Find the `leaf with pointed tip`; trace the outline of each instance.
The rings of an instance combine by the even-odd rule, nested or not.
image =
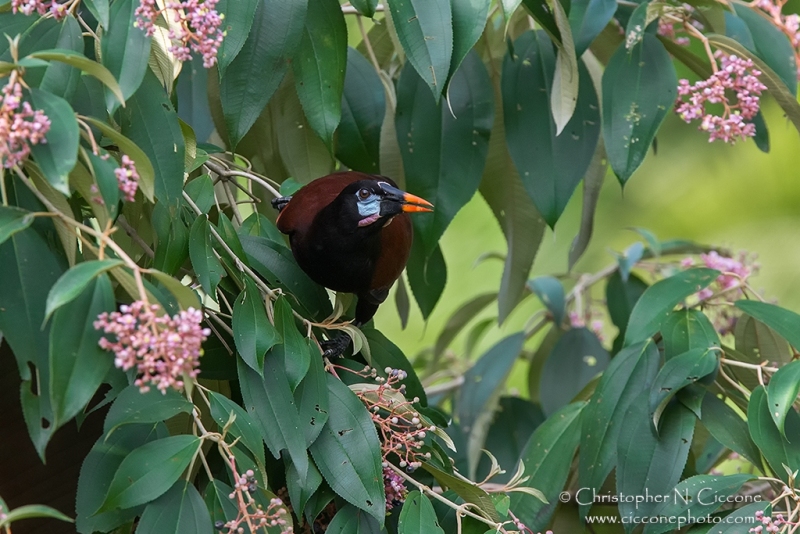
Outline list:
[[[573,0],[570,4],[569,19],[575,44],[576,54],[580,56],[603,30],[614,15],[617,7],[616,2],[612,0]]]
[[[742,310],[749,315],[762,322],[774,330],[794,347],[800,348],[800,315],[791,311],[772,304],[756,301],[740,300],[735,303],[736,307]]]
[[[264,445],[255,423],[249,414],[240,406],[222,394],[212,391],[208,391],[211,414],[221,430],[227,425],[232,414],[235,418],[228,429],[228,433],[235,438],[240,438],[243,445],[253,454],[255,459],[263,466],[265,464]]]
[[[551,110],[556,127],[556,136],[560,135],[572,117],[577,104],[579,87],[579,77],[578,62],[574,43],[569,21],[566,13],[560,1],[553,0],[552,4],[556,23],[560,33],[560,42],[556,42],[557,48],[557,54],[556,65],[550,97]]]
[[[53,49],[51,50],[43,50],[32,53],[28,57],[50,61],[56,61],[61,62],[81,70],[95,77],[103,83],[120,104],[124,104],[124,96],[117,81],[109,70],[101,64],[89,59],[82,54],[68,49]]]
[[[41,110],[50,120],[50,128],[45,136],[46,142],[39,143],[31,146],[31,151],[35,160],[49,183],[56,189],[65,195],[69,195],[68,180],[68,175],[77,162],[77,153],[79,141],[79,131],[75,113],[67,101],[60,97],[36,88],[31,88],[31,98],[34,109]]]
[[[281,341],[280,334],[269,320],[266,313],[265,305],[260,292],[249,277],[245,277],[245,288],[234,303],[232,323],[234,341],[238,353],[247,365],[260,374],[263,374],[264,359],[268,350]]]
[[[26,229],[34,222],[35,218],[34,214],[25,210],[12,206],[0,206],[0,245],[4,242],[18,232]]]
[[[10,532],[10,525],[14,522],[24,519],[37,518],[48,518],[73,523],[72,519],[55,509],[45,505],[25,505],[6,512],[0,519],[0,528],[3,528]]]
[[[574,239],[570,248],[568,262],[568,269],[571,270],[582,256],[589,244],[594,230],[594,218],[600,194],[608,167],[608,162],[602,135],[598,139],[598,143],[583,180],[583,201],[580,226],[579,232]]]
[[[135,12],[138,3],[133,0],[119,0],[111,3],[108,26],[108,30],[101,41],[103,64],[119,83],[120,90],[126,102],[137,90],[142,82],[147,71],[151,45],[151,38],[147,36],[143,30],[135,26],[137,18]],[[106,88],[106,106],[111,111],[115,110],[119,105],[112,91]]]
[[[784,424],[784,430],[783,435],[778,429],[772,417],[767,390],[760,385],[754,389],[750,398],[747,410],[747,420],[751,436],[755,444],[760,450],[776,477],[788,482],[789,475],[786,471],[785,465],[792,473],[800,468],[800,415],[794,410],[788,411]]]
[[[136,528],[138,534],[212,534],[213,530],[210,514],[200,494],[191,482],[184,480],[179,480],[162,496],[148,504],[141,516]]]
[[[718,334],[709,320],[703,313],[697,310],[678,310],[669,315],[661,327],[661,331],[664,341],[664,353],[667,360],[696,348],[720,347],[721,345]]]
[[[145,423],[154,423],[167,420],[180,413],[192,413],[192,404],[174,389],[167,389],[163,393],[155,387],[146,392],[141,392],[138,385],[130,385],[119,394],[109,410],[105,420],[103,430],[109,436],[122,425]]]
[[[561,325],[565,319],[566,307],[565,293],[562,283],[556,278],[549,276],[542,276],[530,280],[527,285],[531,291],[533,291],[553,316],[553,319],[556,325]]]
[[[80,263],[63,274],[51,288],[48,294],[45,315],[45,321],[49,318],[52,313],[60,307],[68,303],[77,297],[94,278],[106,271],[123,263],[121,260],[93,260]]]
[[[785,430],[785,421],[790,410],[793,410],[793,405],[800,390],[800,361],[793,361],[779,369],[772,377],[769,382],[767,392],[768,404],[772,418],[783,436],[786,437]]]
[[[448,85],[453,76],[469,52],[477,42],[483,32],[492,0],[450,0],[452,17],[452,35],[453,43],[452,54],[447,84]]]
[[[219,76],[223,78],[227,68],[236,57],[242,49],[251,29],[259,0],[220,0],[216,7],[218,14],[224,15],[223,22],[220,29],[224,32],[225,37],[219,48],[217,56]]]
[[[649,397],[649,406],[654,428],[657,433],[662,413],[670,399],[674,396],[683,388],[698,381],[716,370],[719,364],[719,351],[706,348],[696,348],[667,360],[655,379]]]
[[[418,249],[422,247],[419,240],[415,240],[412,246],[412,251],[407,268],[407,275],[412,292],[423,316],[426,320],[430,316],[443,291],[447,278],[447,269],[443,255],[438,244],[426,260],[424,253]]]
[[[398,534],[415,534],[423,532],[433,534],[445,534],[440,526],[432,504],[428,498],[417,490],[415,490],[407,495],[400,513],[398,523]]]
[[[214,253],[211,243],[210,223],[205,215],[200,215],[195,220],[190,230],[189,243],[189,255],[199,281],[206,295],[216,300],[216,289],[224,273],[222,265]]]
[[[747,422],[725,402],[712,394],[708,394],[703,397],[701,412],[701,421],[712,437],[729,449],[741,455],[763,472],[761,455],[750,435]]]

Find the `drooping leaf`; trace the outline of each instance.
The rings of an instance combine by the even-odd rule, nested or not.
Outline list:
[[[329,417],[329,396],[326,379],[327,374],[325,371],[322,359],[318,355],[318,350],[314,341],[308,340],[309,350],[316,350],[311,356],[308,372],[293,392],[298,409],[300,427],[305,437],[306,445],[310,446],[317,438],[323,429]]]
[[[208,88],[208,81],[209,71],[203,67],[203,56],[194,56],[190,61],[184,62],[175,87],[176,99],[178,103],[177,110],[179,118],[193,129],[197,141],[202,142],[207,140],[214,129],[209,103]],[[227,42],[231,36],[230,32],[223,43]],[[196,159],[194,166],[199,166]]]
[[[0,522],[0,528],[10,529],[10,525],[15,522],[20,520],[34,518],[49,518],[71,523],[72,519],[55,509],[45,505],[24,505],[4,513]]]
[[[437,245],[426,261],[420,240],[415,240],[412,246],[412,250],[407,267],[407,273],[410,287],[417,303],[424,318],[429,317],[442,294],[447,278],[447,270],[443,255],[438,245]]]
[[[702,406],[702,416],[701,421],[710,434],[718,441],[731,450],[741,455],[758,468],[763,470],[760,453],[750,436],[747,422],[723,401],[711,394],[707,394],[703,399]]]
[[[439,525],[437,517],[432,504],[428,498],[417,490],[411,492],[407,495],[400,513],[398,524],[398,534],[414,534],[424,532],[434,534],[445,534]]]
[[[163,393],[157,389],[153,388],[146,392],[141,392],[138,386],[130,385],[119,394],[109,410],[104,423],[104,431],[107,435],[111,435],[122,425],[142,423],[154,423],[166,420],[180,413],[192,413],[192,404],[174,389],[167,389]]]
[[[665,346],[665,357],[669,359],[693,349],[715,347],[721,347],[719,336],[708,318],[701,312],[697,310],[678,310],[669,315],[662,325],[661,330]]]
[[[435,102],[438,103],[444,89],[450,70],[453,51],[453,21],[451,0],[396,0],[388,3],[392,21],[399,40],[412,66],[432,92]]]
[[[249,277],[245,277],[245,288],[236,300],[234,305],[232,321],[233,335],[237,351],[246,364],[260,374],[263,373],[264,357],[268,350],[281,341],[281,336],[267,317],[265,305],[260,292]]]
[[[82,54],[68,49],[54,49],[50,50],[42,50],[32,53],[29,57],[50,61],[55,61],[69,65],[95,77],[105,85],[113,96],[117,99],[119,104],[124,103],[124,96],[117,81],[109,70],[101,64],[89,59]]]
[[[46,142],[41,143],[31,146],[31,151],[44,176],[53,187],[65,195],[69,195],[68,180],[68,175],[77,162],[77,153],[79,141],[79,134],[78,125],[74,112],[68,102],[60,97],[37,88],[31,88],[31,99],[34,109],[42,110],[50,120],[50,128],[45,137]]]
[[[792,358],[792,350],[784,338],[774,330],[761,321],[747,314],[739,317],[734,328],[735,344],[737,351],[744,355],[746,361],[753,363],[759,363],[766,361],[783,364],[789,362]]]
[[[616,2],[609,0],[578,0],[570,2],[569,17],[577,56],[581,56],[583,53],[606,26],[613,16],[617,7]]]
[[[274,314],[275,328],[282,340],[282,347],[276,347],[276,352],[282,352],[286,371],[290,386],[293,392],[309,370],[311,355],[304,337],[297,328],[291,306],[286,298],[278,298],[274,304]]]
[[[138,4],[133,0],[120,0],[112,3],[109,14],[108,31],[101,40],[102,56],[103,64],[117,80],[124,100],[128,100],[137,90],[142,82],[147,71],[151,45],[151,38],[146,36],[145,31],[135,26],[136,20],[135,10]],[[119,104],[112,91],[106,89],[106,105],[109,110],[115,110]]]
[[[136,528],[140,534],[212,534],[213,530],[210,514],[202,498],[196,488],[188,480],[178,480],[166,493],[146,506]]]
[[[610,61],[603,75],[603,99],[602,108],[603,136],[610,164],[623,186],[643,161],[661,124],[672,106],[676,97],[677,77],[670,57],[663,45],[655,36],[645,33],[642,40],[629,50],[621,45]]]
[[[555,42],[557,49],[556,64],[550,96],[551,113],[556,127],[556,135],[560,135],[573,116],[577,104],[579,85],[579,78],[578,61],[569,21],[564,8],[560,2],[553,0],[552,5],[554,17],[560,36],[560,40]]]
[[[363,511],[351,505],[347,504],[337,510],[336,514],[326,529],[326,534],[379,534],[383,531],[375,518]]]
[[[325,143],[329,150],[333,153],[333,137],[341,118],[342,112],[341,107],[347,57],[347,29],[341,7],[338,0],[318,0],[310,2],[301,39],[296,53],[292,61],[296,90],[306,116],[311,127]]]
[[[259,0],[220,0],[216,6],[217,13],[224,16],[221,30],[225,32],[225,36],[217,54],[219,77],[224,77],[227,68],[242,49],[251,29]]]
[[[189,255],[197,277],[205,293],[211,298],[216,299],[216,289],[224,273],[222,265],[214,253],[211,245],[210,224],[206,216],[200,215],[195,220],[190,230],[189,243]]]
[[[561,325],[564,321],[566,310],[565,292],[563,286],[559,280],[550,276],[542,276],[530,280],[527,285],[539,298],[551,314],[556,325]]]
[[[595,151],[583,180],[583,199],[580,228],[570,247],[568,262],[568,267],[570,271],[586,250],[593,234],[594,226],[594,218],[602,187],[608,167],[608,161],[602,136],[600,136]]]
[[[378,4],[378,0],[352,0],[351,5],[357,9],[359,13],[367,17],[372,18],[376,10]]]
[[[719,365],[719,351],[706,348],[696,348],[667,360],[655,379],[649,397],[649,406],[654,428],[657,432],[661,416],[670,399],[683,388],[700,380],[715,371]]]
[[[100,24],[104,30],[107,30],[109,26],[110,9],[109,0],[87,0],[85,5]]]
[[[785,339],[794,347],[800,347],[800,315],[791,311],[772,304],[755,301],[740,300],[736,302],[736,306],[746,313],[762,322],[774,330]]]
[[[784,424],[784,429],[783,433],[778,429],[772,417],[767,391],[762,385],[752,391],[747,410],[747,420],[751,436],[755,444],[760,450],[776,477],[786,481],[789,476],[784,465],[792,472],[800,468],[800,417],[795,410],[788,411]]]
[[[221,429],[229,422],[232,414],[235,418],[227,430],[234,438],[240,438],[242,443],[262,466],[265,462],[263,442],[254,422],[249,414],[240,406],[220,393],[209,391],[211,414]]]
[[[33,214],[25,210],[11,206],[0,206],[0,245],[4,242],[18,232],[26,229],[34,222],[35,218]]]
[[[293,508],[297,510],[304,510],[309,500],[319,487],[323,480],[321,475],[316,467],[313,463],[309,462],[309,468],[306,477],[301,478],[291,461],[287,461],[286,474],[286,479],[287,487]]]
[[[768,403],[771,415],[776,425],[785,438],[785,420],[795,401],[800,390],[800,362],[794,361],[782,367],[773,375],[768,384],[767,393]]]
[[[543,31],[529,31],[520,36],[514,44],[514,56],[507,55],[503,64],[502,86],[506,137],[509,151],[526,190],[549,225],[553,227],[589,166],[600,134],[600,117],[597,96],[585,65],[581,61],[578,67],[579,79],[578,100],[575,110],[561,135],[557,135],[557,128],[553,118],[550,103],[556,66],[556,58],[550,40]]]
[[[491,0],[451,0],[452,30],[452,54],[448,77],[448,84],[468,54],[482,34],[487,21]]]
[[[87,285],[98,276],[106,271],[123,263],[121,260],[110,260],[93,260],[80,263],[63,274],[50,289],[47,299],[45,315],[45,321],[55,311],[60,307],[68,303],[80,295]]]
[[[624,339],[625,334],[631,313],[635,305],[648,286],[643,280],[634,274],[630,275],[627,281],[623,281],[620,273],[616,272],[607,280],[606,291],[606,299],[611,320],[614,325],[618,328],[620,333],[618,339]]]

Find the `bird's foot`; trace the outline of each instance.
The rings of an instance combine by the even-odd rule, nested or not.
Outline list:
[[[292,197],[287,195],[286,197],[279,197],[272,199],[271,203],[274,208],[278,210],[279,212],[288,204]]]
[[[323,350],[323,357],[331,359],[340,357],[345,351],[351,343],[351,339],[347,334],[342,334],[331,339],[322,341],[320,344]]]

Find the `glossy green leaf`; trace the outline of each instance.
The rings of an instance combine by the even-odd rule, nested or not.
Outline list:
[[[68,180],[68,175],[77,162],[77,154],[79,139],[79,131],[74,112],[67,101],[62,98],[45,91],[35,88],[31,88],[31,99],[34,109],[42,110],[50,120],[51,126],[45,137],[47,143],[41,143],[31,146],[31,151],[36,161],[47,180],[53,187],[65,195],[69,195]]]
[[[93,178],[109,217],[113,219],[118,216],[120,195],[119,183],[117,178],[115,172],[119,165],[117,161],[111,158],[108,154],[101,150],[99,155],[95,155],[90,151],[86,151],[86,155],[88,159],[87,166]]]
[[[372,18],[374,15],[379,2],[379,0],[353,0],[351,4],[359,13],[367,17]]]
[[[708,318],[701,312],[697,310],[678,310],[669,315],[661,327],[661,331],[665,346],[665,357],[669,359],[693,349],[715,347],[721,347],[719,336]]]
[[[166,492],[181,475],[198,451],[202,441],[197,436],[179,435],[164,438],[144,444],[134,450],[121,462],[110,485],[108,493],[98,512],[102,512],[116,508],[129,508],[155,500]]]
[[[785,339],[774,330],[761,321],[744,313],[736,322],[734,333],[737,350],[754,363],[760,363],[764,361],[779,363],[787,363],[792,360],[793,353]]]
[[[201,142],[206,141],[214,130],[214,126],[209,104],[208,85],[209,70],[204,68],[202,56],[196,55],[190,61],[184,62],[175,87],[178,115],[182,122],[190,126],[196,135],[196,139]],[[198,149],[192,166],[186,168],[187,172],[199,167],[207,156],[201,156],[205,151]]]
[[[108,30],[110,21],[110,4],[109,0],[86,0],[85,5],[100,24],[104,30]]]
[[[182,284],[179,280],[160,271],[151,269],[147,272],[174,296],[175,301],[180,308],[185,310],[192,308],[197,310],[201,309],[201,304],[197,293],[188,286]]]
[[[113,355],[97,345],[103,333],[94,328],[93,324],[101,313],[114,311],[116,306],[112,288],[107,275],[103,274],[95,280],[87,282],[69,303],[54,314],[50,335],[50,377],[49,392],[55,417],[54,426],[59,427],[76,415],[87,405],[104,379],[113,362]]]
[[[778,429],[772,417],[767,391],[762,385],[752,391],[747,412],[747,421],[753,441],[760,450],[776,477],[786,481],[789,475],[783,465],[793,472],[800,468],[800,416],[793,410],[789,411],[785,420],[783,435]]]
[[[11,206],[0,206],[0,245],[4,242],[18,232],[26,229],[34,222],[35,218],[34,214],[25,210]]]
[[[791,311],[769,303],[754,301],[740,300],[735,303],[737,307],[746,313],[762,322],[774,330],[785,339],[794,347],[800,347],[800,315]]]
[[[618,328],[620,333],[619,338],[624,338],[631,312],[638,301],[648,286],[643,280],[634,274],[630,275],[627,281],[623,281],[620,273],[617,271],[609,277],[606,287],[606,300],[611,320],[614,325]]]
[[[570,2],[569,19],[575,45],[576,53],[579,57],[584,52],[610,21],[617,8],[616,2],[609,0],[578,0]]]
[[[304,435],[301,429],[301,423],[296,402],[292,394],[284,366],[284,359],[270,351],[265,358],[264,371],[260,374],[239,362],[237,364],[244,406],[251,415],[262,437],[273,456],[279,459],[281,451],[287,450],[300,476],[305,477],[308,470],[308,460]]]
[[[206,487],[204,491],[204,501],[208,509],[211,516],[211,521],[215,524],[219,521],[226,522],[231,520],[235,520],[238,514],[237,506],[233,500],[228,497],[233,491],[233,488],[219,480],[213,479]]]
[[[322,475],[333,490],[349,503],[367,513],[383,524],[386,510],[379,441],[374,425],[363,404],[350,389],[339,380],[329,375],[327,376],[330,399],[329,418],[324,429],[310,448],[314,460]]]
[[[621,183],[625,184],[644,159],[662,122],[671,108],[676,97],[677,78],[670,56],[655,36],[645,33],[642,40],[630,50],[621,45],[611,59],[603,75],[602,103],[603,135],[610,164]]]
[[[451,0],[452,32],[452,54],[449,71],[447,85],[448,85],[466,57],[481,36],[487,21],[491,0]],[[451,98],[448,93],[447,98]]]
[[[545,414],[549,415],[569,403],[592,379],[606,368],[609,362],[609,354],[603,347],[596,335],[585,328],[571,328],[558,341],[547,358],[541,373],[541,381],[539,389],[540,401]]]
[[[265,464],[264,447],[261,437],[251,416],[240,406],[222,394],[212,391],[208,391],[211,404],[210,408],[212,416],[221,429],[227,425],[233,415],[234,419],[228,428],[228,433],[235,438],[240,438],[242,443],[254,456],[261,466]]]
[[[196,488],[189,481],[179,480],[167,492],[154,501],[147,505],[137,525],[137,532],[144,534],[209,534],[213,533],[211,518],[203,500]]]
[[[341,119],[342,111],[341,107],[347,57],[347,29],[341,7],[338,0],[317,0],[310,2],[300,43],[292,62],[296,90],[306,116],[311,127],[325,143],[329,150],[333,153],[333,137]]]
[[[561,325],[564,321],[566,310],[565,292],[562,283],[556,278],[549,276],[542,276],[530,280],[527,285],[539,298],[551,314],[556,325]]]
[[[263,373],[264,358],[267,351],[276,344],[281,342],[281,336],[267,317],[265,305],[260,292],[249,277],[245,277],[245,288],[236,300],[234,304],[232,324],[233,330],[233,335],[237,351],[247,365],[260,374]]]
[[[695,419],[693,413],[679,403],[670,404],[663,414],[660,434],[658,438],[652,433],[647,400],[648,391],[644,391],[632,404],[623,419],[617,446],[617,454],[616,489],[619,494],[630,495],[645,495],[645,490],[650,495],[667,495],[679,480],[687,459],[694,429]],[[629,518],[624,526],[627,534],[636,526],[631,519],[650,516],[659,504],[653,500],[642,502],[631,502],[619,502],[619,512],[621,516]]]
[[[585,403],[574,403],[566,406],[551,416],[534,431],[520,458],[525,467],[523,475],[531,477],[526,481],[525,486],[541,491],[547,501],[546,503],[533,495],[515,492],[511,494],[511,509],[526,526],[534,531],[539,531],[548,525],[558,503],[558,495],[563,490],[580,438],[580,415]]]
[[[729,449],[743,456],[755,466],[763,471],[760,453],[750,436],[747,422],[740,416],[725,402],[712,394],[708,394],[703,398],[701,422],[713,437]]]
[[[481,294],[464,303],[450,317],[436,340],[434,351],[434,355],[441,356],[449,345],[471,320],[490,304],[497,299],[497,293],[493,292]]]
[[[492,89],[488,73],[475,52],[468,56],[453,77],[448,90],[448,105],[437,106],[422,80],[410,66],[404,69],[398,83],[397,113],[395,119],[398,139],[400,139],[407,190],[433,203],[437,207],[432,213],[416,214],[413,218],[416,239],[422,240],[424,257],[429,257],[445,230],[456,214],[472,197],[478,188],[485,163],[494,115]],[[411,255],[420,249],[416,246]]]
[[[168,95],[164,91],[155,75],[148,73],[135,94],[129,99],[125,108],[119,112],[122,132],[142,149],[154,166],[155,174],[155,197],[169,208],[177,208],[182,198],[184,170],[185,144],[177,114],[173,108]]]
[[[415,534],[423,532],[434,534],[445,534],[439,525],[437,517],[432,504],[428,498],[417,490],[408,493],[399,516],[398,527],[398,534]]]
[[[439,469],[430,463],[423,463],[422,468],[432,475],[442,488],[448,488],[466,502],[472,503],[476,507],[494,520],[500,520],[490,495],[476,484],[460,477],[455,476]]]
[[[307,0],[261,0],[256,7],[250,31],[239,52],[226,69],[221,79],[220,94],[230,144],[233,149],[250,129],[280,84],[287,71],[291,59],[301,40],[307,11]]]
[[[51,50],[43,50],[32,53],[29,57],[50,61],[56,61],[67,64],[95,77],[105,85],[113,96],[117,99],[120,104],[124,104],[125,98],[117,81],[109,70],[101,64],[89,59],[82,54],[66,49],[55,49]]]
[[[583,411],[581,426],[581,453],[579,457],[579,480],[582,488],[590,488],[599,492],[609,474],[617,464],[617,443],[627,411],[643,391],[649,391],[657,373],[660,358],[655,344],[651,341],[645,341],[623,349],[614,357],[602,376],[590,400]],[[584,499],[580,504],[580,513],[583,518],[589,512],[590,506]]]
[[[189,243],[189,255],[197,277],[205,293],[212,298],[216,300],[216,289],[224,273],[222,265],[214,253],[211,244],[210,224],[206,216],[200,215],[195,220],[190,230]]]
[[[800,390],[800,361],[793,361],[779,369],[772,377],[769,382],[767,390],[767,395],[770,412],[775,423],[778,428],[785,437],[785,421],[789,411],[793,409],[793,404]]]
[[[629,345],[644,340],[657,332],[673,308],[687,297],[703,289],[719,276],[719,272],[713,269],[701,268],[694,268],[676,274],[658,282],[647,288],[633,308],[625,335],[625,344]]]
[[[384,119],[386,104],[383,86],[379,77],[368,60],[354,48],[347,48],[347,62],[341,106],[341,121],[339,125],[336,149],[336,158],[353,170],[375,174],[380,172],[379,160],[380,156],[381,128]]]
[[[122,260],[93,260],[80,263],[63,274],[50,289],[47,299],[45,317],[46,321],[55,310],[76,298],[85,289],[88,284],[98,276],[112,268],[123,264]]]
[[[112,3],[109,16],[108,30],[101,41],[103,64],[117,80],[124,100],[128,100],[137,90],[142,82],[147,71],[151,44],[151,38],[146,36],[145,32],[134,25],[136,21],[135,9],[139,4],[133,0],[120,0]],[[114,94],[107,88],[106,93],[106,104],[108,109],[113,111],[118,106]]]
[[[155,268],[173,276],[177,274],[189,255],[189,230],[181,216],[172,217],[165,203],[159,202],[154,207],[152,212],[151,223],[154,230],[156,239],[155,246],[155,255],[153,263]]]
[[[388,3],[392,21],[399,40],[412,66],[432,92],[437,104],[444,89],[450,71],[453,52],[453,18],[450,0],[395,0]]]
[[[143,393],[138,386],[130,385],[119,394],[109,410],[104,423],[104,430],[105,434],[111,434],[122,425],[140,423],[154,423],[166,420],[180,413],[191,413],[193,405],[176,390],[168,389],[163,392],[155,388]]]
[[[560,38],[558,26],[553,15],[551,6],[547,0],[523,0],[522,3],[534,19],[544,29],[554,42],[558,42]]]
[[[506,137],[509,151],[526,190],[549,225],[554,226],[578,184],[586,172],[592,159],[600,132],[600,119],[598,99],[583,61],[579,66],[579,97],[575,110],[562,135],[558,135],[551,108],[551,97],[556,66],[556,57],[549,39],[543,31],[528,31],[518,38],[514,45],[514,56],[506,55],[503,64],[502,88]]]
[[[375,518],[347,503],[339,509],[331,521],[326,530],[326,534],[379,534],[384,531],[375,519]]]
[[[287,461],[286,474],[286,482],[293,509],[298,510],[304,510],[308,502],[312,496],[317,490],[322,482],[322,476],[314,464],[310,462],[308,472],[306,477],[301,478],[294,467],[291,461]]]
[[[251,29],[259,0],[220,0],[216,7],[217,12],[224,15],[221,29],[225,32],[225,37],[219,48],[217,56],[218,62],[218,69],[220,78],[224,77],[227,68],[242,49]]]
[[[127,155],[133,160],[138,173],[140,177],[139,185],[140,189],[145,197],[152,202],[154,201],[154,193],[155,171],[148,155],[135,143],[105,123],[91,117],[82,118],[92,126],[99,129],[104,135],[112,140],[120,149],[123,153]]]
[[[32,57],[39,51],[45,51],[49,49],[59,49],[67,54],[73,54],[80,55],[84,50],[84,45],[82,37],[82,28],[75,17],[67,17],[59,24],[55,24],[57,31],[57,38],[50,46],[49,39],[44,38],[32,46],[32,50],[22,51],[27,46],[20,46],[20,51],[22,55],[30,54],[20,59],[19,63],[37,63],[47,68],[39,69],[34,65],[27,65],[26,82],[32,86],[35,84],[40,89],[61,97],[71,103],[75,102],[74,96],[82,75],[81,70],[68,64],[57,61],[48,61],[44,58]],[[113,75],[108,77],[113,81]],[[40,72],[41,79],[37,80]]]
[[[737,494],[744,484],[755,478],[752,474],[734,474],[726,476],[698,475],[682,480],[674,489],[674,495],[680,495],[680,498],[667,499],[655,509],[654,516],[658,517],[683,519],[683,524],[691,524],[709,516],[730,498]],[[673,524],[657,522],[645,525],[644,534],[660,534],[674,530]]]
[[[704,377],[714,372],[719,366],[719,351],[706,348],[696,348],[667,360],[655,379],[649,397],[649,407],[654,427],[658,431],[661,415],[670,399],[678,393],[683,388],[700,380]]]
[[[275,328],[281,337],[283,345],[277,348],[282,349],[286,371],[290,386],[293,392],[309,370],[311,356],[306,340],[297,328],[291,306],[286,298],[278,298],[274,304],[274,314]]]
[[[188,194],[200,209],[201,213],[207,214],[215,204],[214,184],[208,174],[204,174],[190,181],[185,185],[184,190]]]

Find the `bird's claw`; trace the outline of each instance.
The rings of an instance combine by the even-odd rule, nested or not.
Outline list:
[[[331,359],[340,357],[345,351],[351,343],[351,339],[348,335],[343,334],[331,339],[322,341],[320,344],[323,350],[323,357]]]
[[[272,206],[280,212],[284,207],[288,204],[292,197],[290,196],[286,196],[284,197],[278,197],[271,200]]]

